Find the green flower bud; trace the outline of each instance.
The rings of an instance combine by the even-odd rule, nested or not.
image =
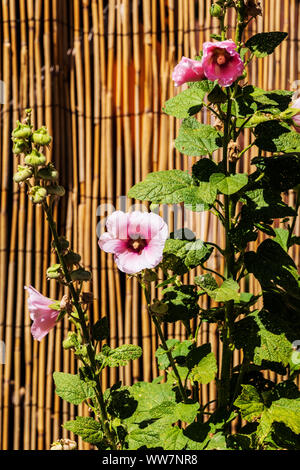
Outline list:
[[[78,254],[72,251],[69,251],[64,257],[64,259],[66,263],[69,267],[75,264],[79,264],[81,259],[81,256]]]
[[[13,138],[24,139],[29,138],[32,134],[32,126],[26,125],[28,124],[23,124],[19,121],[17,121],[17,127],[13,130],[12,135]]]
[[[33,149],[30,154],[28,154],[25,158],[25,163],[28,165],[36,167],[37,166],[41,166],[45,165],[46,161],[46,157],[35,149]]]
[[[13,147],[13,153],[19,155],[17,154],[25,153],[27,146],[26,142],[22,139],[13,139],[14,144]]]
[[[80,344],[78,340],[77,335],[75,332],[70,332],[69,330],[68,335],[66,339],[65,338],[62,344],[64,349],[68,350],[68,349],[80,347]]]
[[[221,6],[217,4],[213,4],[210,9],[210,12],[211,16],[219,18],[223,16],[223,10]]]
[[[29,194],[32,201],[36,204],[40,204],[44,201],[47,196],[47,190],[43,187],[39,186],[35,186],[30,189]]]
[[[52,138],[48,133],[47,128],[43,126],[43,127],[37,130],[33,133],[32,139],[34,143],[38,145],[45,146],[49,145],[52,139]]]
[[[82,268],[80,268],[72,272],[71,273],[71,277],[72,281],[87,281],[91,280],[92,276],[90,272]]]
[[[48,181],[56,181],[58,178],[59,174],[52,163],[50,163],[45,167],[38,170],[37,177],[38,178]]]
[[[59,251],[64,252],[69,248],[69,243],[67,239],[63,236],[60,236],[59,239],[59,243],[58,247]],[[55,249],[55,244],[53,240],[52,243],[52,248]]]
[[[13,177],[13,178],[16,183],[20,183],[27,180],[27,179],[31,178],[31,177],[33,173],[32,169],[28,167],[24,167],[19,165],[18,168],[18,170]]]
[[[153,303],[152,303],[150,307],[152,312],[157,314],[159,315],[163,315],[167,313],[168,309],[168,305],[165,303],[159,300],[155,299]]]
[[[46,272],[48,280],[49,279],[61,279],[62,275],[61,265],[59,264],[54,264],[48,268]]]
[[[51,195],[64,196],[65,192],[65,190],[63,186],[55,185],[50,185],[52,186],[47,186],[48,195],[49,194]]]

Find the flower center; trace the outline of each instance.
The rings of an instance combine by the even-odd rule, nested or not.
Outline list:
[[[141,253],[147,244],[147,242],[146,240],[139,237],[140,238],[134,239],[130,239],[128,243],[128,248],[132,251],[139,254]]]
[[[224,65],[228,62],[230,58],[230,54],[225,50],[222,48],[216,48],[215,52],[214,50],[213,60],[220,66]]]

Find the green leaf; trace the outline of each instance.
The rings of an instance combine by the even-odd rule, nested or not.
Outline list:
[[[257,157],[252,160],[252,164],[256,165],[261,175],[260,182],[266,190],[270,189],[276,193],[286,191],[295,187],[300,182],[300,154],[296,152],[292,153],[286,153],[282,155],[276,155],[269,157]]]
[[[176,339],[167,339],[166,342],[168,349],[172,353],[172,357],[179,363],[185,363],[185,359],[188,354],[193,343],[191,340],[185,340],[181,342]],[[159,368],[163,370],[167,369],[170,365],[170,363],[165,349],[160,346],[157,350],[155,354],[158,360]]]
[[[282,248],[283,250],[288,251],[288,247],[289,231],[285,229],[281,228],[274,228],[274,231],[276,235],[274,239]]]
[[[163,321],[170,322],[175,322],[179,320],[183,321],[188,320],[197,316],[199,312],[198,297],[197,293],[195,290],[195,286],[189,285],[183,285],[179,286],[171,286],[163,290],[163,302],[168,305],[168,312],[163,317]]]
[[[187,428],[183,430],[183,434],[188,438],[186,449],[189,450],[203,450],[210,440],[211,439],[210,435],[214,430],[214,426],[210,423],[204,423],[194,422],[187,427]]]
[[[189,354],[187,358],[187,367],[191,370],[189,378],[192,382],[197,382],[203,384],[207,384],[212,381],[215,377],[218,369],[216,360],[214,355],[211,351],[211,345],[208,343],[200,346],[192,350]]]
[[[163,254],[162,267],[164,271],[170,270],[177,274],[183,274],[189,270],[194,268],[205,262],[210,256],[213,250],[212,246],[208,246],[200,240],[189,242],[187,240],[171,239],[171,238],[166,241]]]
[[[212,298],[217,302],[225,302],[231,300],[239,300],[239,286],[237,282],[232,279],[226,279],[221,286],[216,289],[212,291],[207,291],[208,295]]]
[[[224,194],[229,195],[233,194],[237,192],[242,188],[247,185],[248,181],[248,174],[241,174],[231,175],[226,177],[223,173],[214,173],[210,178],[210,182],[212,186],[217,188],[220,192]]]
[[[282,398],[278,400],[273,401],[271,407],[267,410],[273,422],[282,422],[292,430],[295,434],[300,434],[300,398],[296,399],[290,399]]]
[[[174,422],[178,421],[178,420],[182,421],[186,423],[192,423],[196,417],[199,410],[199,403],[186,404],[184,403],[177,403],[175,408],[174,411],[174,418],[175,418]]]
[[[77,416],[75,420],[68,421],[62,426],[66,429],[81,437],[85,442],[92,444],[97,445],[101,443],[103,439],[103,434],[101,424],[97,421],[90,417],[83,417]]]
[[[189,377],[192,382],[197,382],[205,385],[211,382],[215,377],[218,369],[215,357],[213,353],[211,352],[201,360],[199,364],[193,368],[191,372]]]
[[[209,274],[205,274],[198,276],[196,276],[194,280],[195,284],[200,286],[203,290],[208,291],[212,291],[217,289],[218,287],[218,285],[212,274],[208,273]]]
[[[287,367],[292,353],[292,348],[290,340],[286,336],[290,334],[290,327],[284,319],[264,311],[260,312],[256,311],[234,324],[233,335],[234,342],[237,349],[243,349],[244,353],[255,364],[261,366],[267,361],[270,369],[273,363],[280,363]]]
[[[195,185],[192,177],[186,172],[179,170],[168,170],[164,171],[159,171],[148,174],[145,180],[137,184],[130,189],[128,196],[129,197],[137,199],[150,201],[159,204],[178,204],[184,202],[191,210],[202,211],[209,209],[209,207],[201,198],[201,192],[198,186]]]
[[[192,174],[195,179],[199,182],[209,182],[209,178],[213,173],[217,173],[218,169],[216,163],[208,158],[202,158],[199,160],[193,165],[192,170]]]
[[[180,128],[179,134],[175,142],[175,147],[183,154],[191,156],[202,156],[213,153],[216,150],[222,145],[221,138],[221,134],[212,126],[199,123],[196,119],[192,118],[184,120]]]
[[[253,52],[256,57],[262,58],[268,55],[273,53],[275,49],[288,35],[288,33],[282,32],[271,32],[267,33],[259,33],[253,36],[246,42],[245,46]]]
[[[181,119],[187,118],[199,112],[203,105],[203,100],[207,92],[203,87],[200,82],[196,82],[194,86],[189,88],[178,94],[174,97],[168,100],[165,104],[163,111],[167,114],[175,117]]]
[[[58,372],[54,372],[53,376],[56,387],[56,394],[63,399],[75,405],[79,405],[81,403],[85,400],[94,397],[95,395],[94,389],[86,383],[80,379],[79,375],[75,375],[67,373]]]
[[[110,349],[107,355],[104,356],[105,362],[109,367],[115,367],[124,366],[128,364],[129,362],[139,358],[142,354],[142,347],[135,345],[128,345],[124,344],[115,349]],[[96,356],[99,360],[101,353]]]
[[[290,128],[289,125],[275,120],[262,123],[256,126],[255,131],[256,140],[255,141],[255,145],[261,149],[266,151],[273,152],[283,152],[287,153],[298,152],[300,151],[300,134]]]
[[[227,446],[226,439],[225,435],[221,432],[218,432],[212,437],[205,448],[205,450],[227,450]]]
[[[235,400],[234,405],[240,409],[242,418],[243,418],[249,422],[256,421],[262,414],[264,410],[264,404],[259,394],[254,386],[250,385],[246,385],[242,384],[242,391],[238,398]]]
[[[259,245],[256,253],[252,252],[245,253],[245,264],[249,273],[253,273],[264,289],[271,289],[276,286],[280,286],[288,291],[292,289],[297,290],[299,289],[299,275],[294,262],[291,257],[287,254],[277,242],[269,239],[267,239]]]
[[[177,426],[173,426],[175,427],[171,427],[165,431],[160,435],[161,442],[162,442],[165,450],[180,450],[184,449],[187,443],[188,439],[183,433],[183,431]]]
[[[159,447],[161,443],[159,433],[159,431],[155,429],[149,429],[147,428],[143,429],[137,428],[128,434],[126,439],[128,443],[129,450],[136,450],[142,447],[152,448]]]

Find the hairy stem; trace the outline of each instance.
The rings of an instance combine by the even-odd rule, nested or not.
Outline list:
[[[170,352],[168,347],[159,321],[156,316],[152,314],[150,307],[151,303],[151,296],[148,283],[142,281],[141,283],[145,296],[147,304],[147,308],[149,315],[153,322],[155,326],[157,332],[162,344],[163,349],[165,350],[171,366],[176,377],[179,390],[181,396],[185,404],[189,401],[184,387],[181,380],[180,375],[177,368],[173,357],[171,352]]]

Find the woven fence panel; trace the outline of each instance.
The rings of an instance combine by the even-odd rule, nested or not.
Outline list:
[[[47,126],[54,141],[47,154],[60,171],[60,180],[67,190],[55,210],[60,232],[70,240],[72,249],[81,253],[84,266],[93,272],[91,287],[95,299],[90,314],[93,321],[108,314],[110,325],[110,347],[129,342],[143,346],[142,360],[103,376],[104,388],[119,380],[128,385],[138,380],[151,380],[158,375],[154,354],[157,347],[157,339],[150,323],[135,279],[126,277],[116,269],[112,257],[100,252],[97,237],[104,227],[105,217],[115,209],[129,210],[135,202],[125,198],[129,188],[152,171],[175,168],[189,170],[196,160],[179,154],[174,148],[173,142],[180,123],[161,112],[164,101],[176,93],[171,77],[174,66],[182,56],[194,57],[213,32],[218,32],[217,21],[209,16],[211,0],[0,0],[0,153],[1,185],[0,236],[0,337],[2,353],[5,345],[5,364],[0,364],[0,449],[48,449],[55,439],[69,436],[60,424],[78,414],[88,414],[88,409],[67,404],[55,396],[52,371],[77,372],[73,355],[62,349],[61,343],[68,330],[67,320],[61,323],[40,343],[32,341],[30,330],[31,322],[26,303],[25,285],[31,285],[51,298],[60,298],[63,294],[54,281],[48,282],[44,271],[56,259],[50,247],[50,235],[41,210],[29,204],[25,188],[20,189],[11,180],[19,162],[12,154],[10,135],[17,119],[23,119],[25,109],[31,108],[35,127]],[[264,88],[297,89],[299,55],[298,38],[300,8],[297,0],[262,0],[263,16],[250,23],[249,35],[257,32],[283,30],[289,32],[289,37],[271,57],[253,63],[249,73],[249,82]],[[194,214],[178,208],[162,208],[171,230],[186,225],[204,239],[223,244],[223,234],[213,216]],[[200,341],[210,341],[217,356],[221,354],[217,328],[205,325],[201,330]],[[206,402],[216,397],[214,384],[201,388],[201,399]],[[169,325],[166,332],[171,337],[184,338],[182,326]],[[252,152],[240,165],[239,171],[250,171],[250,158],[256,154]],[[210,268],[222,270],[222,260],[216,256],[211,262]],[[235,19],[233,12],[229,18],[229,35],[233,34]],[[185,276],[183,281],[190,282],[201,270]],[[245,147],[250,141],[250,135],[246,131],[243,137]],[[211,116],[203,112],[202,122],[210,122]],[[252,283],[244,289],[256,291],[258,287]],[[88,449],[87,445],[79,441],[79,449]],[[299,265],[299,252],[292,254]]]

